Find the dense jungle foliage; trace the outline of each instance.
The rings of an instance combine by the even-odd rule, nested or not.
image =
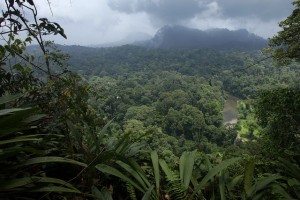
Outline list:
[[[300,146],[299,33],[294,31],[299,26],[300,0],[294,2],[295,10],[281,25],[285,29],[270,41],[270,46],[275,48],[263,51],[232,51],[205,49],[148,49],[129,45],[111,48],[96,48],[56,45],[44,39],[45,35],[57,35],[67,38],[59,24],[38,17],[38,12],[32,0],[6,0],[0,22],[5,43],[0,45],[0,175],[0,199],[98,199],[102,200],[117,199],[223,199],[300,199]],[[237,99],[238,124],[225,124],[223,113],[226,101],[233,96]],[[33,22],[27,21],[22,10],[32,14]],[[20,39],[19,32],[27,31],[27,37]]]

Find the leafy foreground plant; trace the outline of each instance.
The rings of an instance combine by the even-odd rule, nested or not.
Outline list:
[[[224,189],[228,192],[229,199],[257,200],[266,199],[266,200],[271,199],[300,199],[300,168],[297,162],[280,158],[279,160],[273,163],[276,168],[277,173],[270,173],[256,174],[254,173],[256,166],[257,160],[253,159],[247,162],[246,165],[245,170],[243,175],[239,175],[235,177],[229,182],[228,181]],[[225,200],[225,195],[220,197]]]
[[[88,105],[84,104],[84,99],[78,97],[71,91],[70,95],[63,95],[65,90],[56,97],[48,98],[48,102],[54,101],[56,106],[56,110],[52,109],[49,105],[47,109],[44,104],[39,105],[50,115],[38,114],[38,108],[16,108],[12,106],[19,99],[21,95],[6,95],[0,98],[0,107],[3,108],[0,112],[0,162],[1,166],[0,173],[0,197],[12,198],[23,197],[35,199],[42,198],[54,199],[61,198],[88,198],[105,199],[112,198],[112,195],[107,188],[108,185],[105,177],[99,177],[99,171],[96,170],[95,165],[102,163],[110,164],[114,160],[120,160],[124,161],[128,158],[138,154],[141,145],[130,142],[128,134],[118,139],[107,136],[106,131],[111,122],[109,122],[102,128],[96,125],[96,121],[90,121],[97,118],[91,114]],[[80,97],[84,96],[78,84],[76,91]],[[48,97],[47,89],[45,93],[40,95]],[[28,97],[21,97],[27,101]],[[68,105],[65,110],[63,105]],[[36,105],[32,101],[31,105]]]
[[[35,199],[48,194],[52,194],[49,196],[56,196],[57,199],[62,192],[80,194],[81,192],[71,184],[64,180],[57,178],[48,176],[48,173],[67,164],[70,164],[77,168],[81,169],[88,166],[86,164],[64,157],[56,156],[52,156],[53,152],[59,151],[56,144],[62,136],[61,135],[47,134],[42,133],[39,126],[45,115],[37,113],[35,108],[15,108],[8,106],[22,95],[6,95],[0,98],[0,106],[5,109],[0,109],[0,166],[0,196],[7,199],[21,197],[25,197]]]
[[[300,168],[299,161],[298,159],[298,164],[295,160],[289,159],[289,160],[280,158],[279,161],[280,172],[284,178],[284,183],[275,187],[274,188],[277,195],[283,198],[294,199],[300,199]],[[295,157],[299,159],[299,154]]]
[[[146,200],[151,199],[155,200],[160,199],[203,199],[204,197],[202,191],[213,178],[221,173],[225,169],[232,164],[238,161],[241,158],[235,158],[224,161],[211,169],[203,178],[195,179],[193,172],[196,151],[190,152],[184,152],[179,161],[179,171],[171,169],[163,159],[159,159],[156,151],[151,152],[151,163],[152,161],[151,173],[146,173],[147,167],[138,165],[134,160],[120,161],[116,161],[116,166],[114,167],[102,164],[97,165],[96,168],[100,171],[120,178],[129,185],[132,200],[133,199],[137,199],[138,193],[130,187],[132,187],[144,195],[140,199]],[[160,176],[163,172],[164,176]]]

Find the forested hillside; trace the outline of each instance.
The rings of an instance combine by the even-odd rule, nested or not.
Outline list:
[[[135,73],[146,74],[152,74],[153,77],[155,73],[170,72],[205,79],[206,83],[218,85],[222,89],[240,98],[254,97],[258,91],[265,89],[265,90],[275,88],[280,86],[297,84],[299,72],[299,68],[297,63],[291,63],[287,65],[279,67],[276,62],[269,58],[269,54],[264,54],[261,50],[257,51],[242,51],[203,49],[167,49],[148,49],[127,45],[125,46],[110,48],[93,48],[77,46],[59,46],[59,48],[70,56],[68,63],[71,70],[82,74],[86,77],[98,76],[100,77],[107,76],[116,78],[121,77],[125,78]],[[149,81],[149,75],[144,81]]]
[[[130,45],[106,48],[58,45],[43,39],[47,35],[57,35],[66,38],[64,30],[59,24],[37,16],[37,9],[33,1],[5,0],[6,6],[3,11],[0,24],[6,24],[1,33],[6,44],[0,45],[0,165],[0,199],[94,199],[98,200],[125,199],[159,200],[182,199],[200,200],[205,199],[300,199],[300,115],[300,91],[299,37],[298,28],[300,1],[294,1],[295,11],[279,25],[285,29],[270,40],[270,49],[257,49],[263,40],[243,31],[234,32],[240,36],[248,36],[230,47],[214,48],[196,46],[180,48],[165,46],[145,47]],[[180,27],[167,27],[159,33],[164,35],[166,41],[177,40],[166,33],[180,30],[185,33],[200,35],[205,33]],[[227,30],[211,30],[217,35],[230,34]],[[231,118],[227,121],[224,113],[231,109]],[[24,14],[24,10],[33,18],[33,22],[28,21]],[[18,34],[25,31],[29,34],[24,40]],[[254,40],[259,42],[249,46]]]

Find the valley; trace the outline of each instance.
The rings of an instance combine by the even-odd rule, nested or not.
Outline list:
[[[288,7],[287,3],[240,1],[151,1],[72,1],[69,8],[65,2],[56,0],[43,2],[28,0],[4,0],[0,21],[1,32],[0,55],[0,200],[18,199],[123,200],[205,200],[300,199],[300,62],[299,27],[300,1],[296,0]],[[280,31],[267,40],[260,36],[275,33],[276,27],[270,28],[280,14],[281,6],[288,10],[294,5],[294,11],[279,25]],[[50,41],[55,35],[70,40],[69,45],[55,44],[60,40]],[[38,16],[38,11],[45,12],[45,5],[50,8],[51,18]],[[68,25],[66,30],[52,19],[56,18]],[[52,7],[62,6],[60,12],[53,12]],[[76,10],[76,17],[69,15]]]

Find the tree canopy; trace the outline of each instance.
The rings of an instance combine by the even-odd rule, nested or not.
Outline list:
[[[290,16],[289,16],[283,21],[279,23],[279,26],[284,30],[280,31],[279,31],[277,35],[270,39],[270,46],[272,47],[276,47],[274,54],[275,59],[281,63],[284,63],[290,59],[295,59],[299,61],[300,59],[300,0],[297,0],[292,3],[294,4],[295,8]]]
[[[220,51],[197,49],[150,50],[132,46],[99,49],[75,46],[69,47],[60,45],[60,49],[69,49],[71,58],[70,62],[72,73],[64,68],[65,57],[56,49],[49,48],[55,44],[44,40],[44,35],[54,34],[66,37],[62,28],[56,23],[43,18],[37,19],[37,10],[33,0],[5,0],[6,7],[2,7],[2,17],[0,16],[0,36],[6,39],[0,45],[0,199],[106,199],[156,200],[243,199],[300,199],[299,137],[300,123],[300,96],[298,85],[300,72],[299,63],[295,62],[288,66],[279,68],[270,60],[257,63],[262,57],[261,52],[248,52]],[[225,102],[231,94],[240,98],[239,121],[243,118],[247,123],[234,127],[224,126],[222,118]],[[287,160],[279,159],[269,152],[283,149],[279,156],[285,156]],[[26,31],[29,37],[23,39],[17,34]],[[257,102],[255,118],[252,103],[254,98]],[[284,49],[290,47],[289,43],[277,43]],[[32,24],[24,18],[23,13],[33,19]],[[38,45],[28,48],[31,41],[35,41]],[[267,91],[262,93],[258,100],[256,95],[257,91]],[[266,138],[272,142],[268,144],[260,142]],[[299,9],[299,0],[293,4]],[[263,134],[268,137],[260,137],[256,132]],[[245,140],[237,142],[241,135]],[[38,46],[40,53],[35,52]],[[296,54],[289,58],[297,58]]]

